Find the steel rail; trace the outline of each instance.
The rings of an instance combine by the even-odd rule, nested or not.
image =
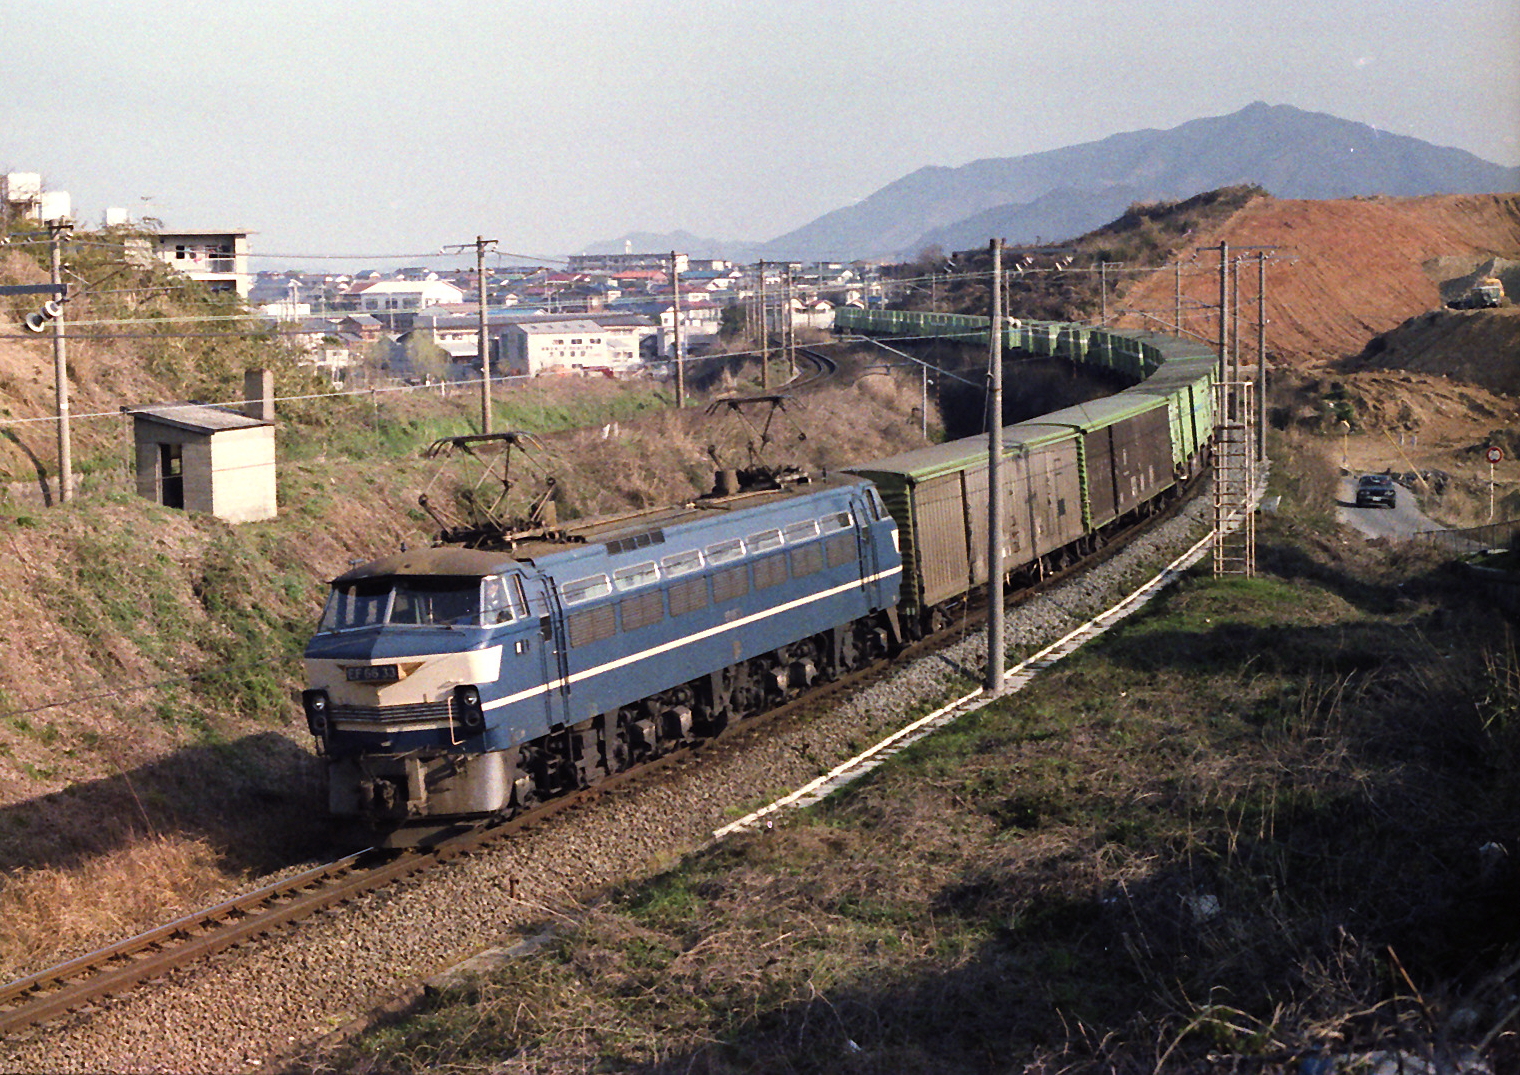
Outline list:
[[[389,851],[371,847],[273,883],[28,976],[0,987],[0,1036],[50,1020],[99,999],[117,993],[340,904],[388,886],[547,819],[635,779],[652,775],[694,754],[698,745],[670,752],[633,769],[610,775],[593,786],[551,799],[522,814],[498,822],[466,828],[425,848]],[[365,867],[365,859],[383,859],[377,865]]]
[[[269,929],[295,915],[315,912],[311,903],[352,898],[351,887],[342,880],[368,877],[372,873],[354,874],[366,858],[377,853],[367,849],[311,869],[1,986],[0,1005],[10,1005],[0,1013],[0,1035],[44,1021],[97,997],[111,993],[240,942],[253,932]]]
[[[733,721],[712,737],[672,751],[582,789],[556,797],[512,818],[460,830],[427,847],[400,851],[367,848],[6,984],[0,987],[0,1036],[44,1022],[90,1003],[190,964],[478,849],[630,783],[640,782],[701,755],[741,749],[760,728],[791,719],[804,719],[812,709],[853,688],[872,683],[902,660],[924,656],[954,641],[982,621],[986,611],[972,599],[961,618],[907,646],[895,659],[883,659],[814,687],[761,713]],[[1158,512],[1127,527],[1098,549],[1005,598],[1018,603],[1077,573],[1102,563],[1152,524],[1173,516],[1196,490],[1194,482]]]

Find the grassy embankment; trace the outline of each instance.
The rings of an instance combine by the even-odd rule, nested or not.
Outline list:
[[[69,505],[20,509],[0,522],[10,554],[0,571],[13,622],[27,626],[0,670],[0,863],[0,969],[11,974],[135,930],[322,850],[326,842],[320,777],[294,695],[302,687],[299,655],[320,608],[325,582],[350,562],[426,541],[433,527],[414,499],[436,469],[418,459],[418,445],[436,436],[469,431],[468,404],[415,400],[380,405],[334,400],[320,421],[284,423],[280,430],[279,519],[239,526],[159,507],[125,492],[87,492]],[[557,384],[514,395],[499,405],[497,419],[513,428],[557,429],[664,407],[657,390],[609,385],[588,390]],[[572,480],[571,494],[592,503],[599,498]]]
[[[16,633],[0,671],[0,975],[13,976],[143,928],[327,849],[320,776],[294,695],[302,685],[298,655],[320,608],[325,581],[358,560],[427,541],[435,528],[415,500],[436,474],[418,451],[435,438],[473,431],[479,396],[428,391],[282,403],[279,408],[279,519],[239,526],[152,505],[130,491],[130,427],[120,416],[76,421],[74,443],[81,495],[68,506],[9,503],[0,512],[7,557],[0,561],[0,583]],[[696,405],[677,417],[663,385],[576,379],[499,392],[494,427],[545,433],[562,493],[561,518],[680,500],[711,480],[706,445],[719,440]],[[304,396],[319,388],[275,339],[217,338],[175,334],[183,318],[236,312],[226,301],[153,268],[122,272],[107,289],[70,304],[73,322],[131,317],[134,340],[73,341],[69,350],[77,414],[114,413],[122,403],[191,398],[236,399],[245,365],[274,368],[277,396]],[[917,431],[905,418],[913,388],[876,376],[817,401],[801,419],[816,436],[782,448],[817,466],[900,451]],[[0,419],[46,413],[51,402],[47,342],[0,343]],[[12,478],[33,478],[53,462],[50,427],[6,424],[3,464]],[[94,281],[120,265],[120,253],[88,246],[77,253],[78,275]],[[42,273],[34,261],[13,254],[0,264],[0,280],[32,282]],[[446,503],[455,485],[448,481],[432,491]]]
[[[960,722],[820,808],[689,858],[659,878],[569,911],[583,922],[541,954],[430,1000],[404,1020],[368,1035],[325,1062],[352,1071],[947,1072],[1034,1070],[1180,1070],[1228,1055],[1252,1070],[1297,1070],[1294,1058],[1319,1050],[1479,1041],[1514,1014],[1504,976],[1515,968],[1513,855],[1520,676],[1512,635],[1438,561],[1410,548],[1367,545],[1334,529],[1335,470],[1302,441],[1275,449],[1282,514],[1262,520],[1258,579],[1214,581],[1203,566],[1139,616],[1046,675],[1030,689]]]

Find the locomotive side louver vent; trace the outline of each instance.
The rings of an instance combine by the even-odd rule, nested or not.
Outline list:
[[[606,544],[607,552],[613,554],[628,552],[666,542],[663,530],[658,529],[611,541]]]

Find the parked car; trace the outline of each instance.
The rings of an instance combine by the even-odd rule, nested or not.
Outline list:
[[[1396,505],[1396,486],[1391,476],[1384,474],[1367,474],[1360,477],[1357,483],[1355,501],[1357,507],[1367,507],[1377,505],[1383,505],[1393,509]]]

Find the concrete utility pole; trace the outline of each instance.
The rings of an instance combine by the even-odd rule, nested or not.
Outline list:
[[[1266,325],[1265,306],[1265,273],[1266,251],[1258,251],[1258,334],[1257,397],[1256,401],[1257,417],[1257,461],[1266,460],[1265,442],[1266,436],[1266,371],[1265,330]]]
[[[1001,240],[993,239],[988,243],[992,263],[991,310],[989,340],[989,375],[990,379],[988,485],[988,571],[987,588],[988,630],[986,690],[994,698],[1003,691],[1005,652],[1004,637],[1003,554],[1002,542],[1003,514],[1001,474],[1002,426],[1002,375]]]
[[[1175,265],[1174,292],[1174,335],[1179,337],[1183,336],[1182,312],[1181,263],[1179,258]]]
[[[770,373],[768,323],[766,303],[765,278],[766,262],[762,259],[759,263],[759,272],[757,290],[758,321],[759,327],[759,339],[761,354],[761,369],[762,391],[768,393],[770,389]]]
[[[478,236],[473,243],[454,244],[443,247],[444,251],[458,253],[473,247],[476,253],[477,283],[477,355],[481,368],[481,433],[486,434],[492,433],[492,398],[487,306],[487,283],[484,265],[485,252],[499,241]]]
[[[52,322],[52,336],[55,367],[56,401],[58,421],[59,493],[60,502],[67,503],[73,499],[73,481],[71,455],[70,412],[66,357],[64,301],[59,301],[59,312]],[[51,244],[51,283],[56,289],[62,286],[62,259],[61,248],[64,235],[71,230],[70,225],[59,221],[49,225]]]
[[[686,404],[685,374],[681,351],[681,327],[680,286],[679,282],[681,257],[676,251],[671,251],[670,256],[673,293],[673,359],[675,366],[676,398],[676,406],[678,410],[684,408]]]
[[[477,236],[475,243],[477,260],[478,322],[478,346],[477,351],[482,373],[481,426],[483,435],[492,433],[492,404],[490,354],[488,331],[487,294],[487,281],[485,269],[485,254],[488,245],[497,242]]]
[[[794,379],[797,373],[795,335],[795,324],[793,304],[793,283],[792,270],[789,263],[785,276],[785,318],[783,322],[783,338],[788,360],[789,376]]]
[[[1227,316],[1228,310],[1228,243],[1222,240],[1219,245],[1219,310],[1218,319],[1219,353],[1217,379],[1222,382],[1226,379],[1228,348]]]

